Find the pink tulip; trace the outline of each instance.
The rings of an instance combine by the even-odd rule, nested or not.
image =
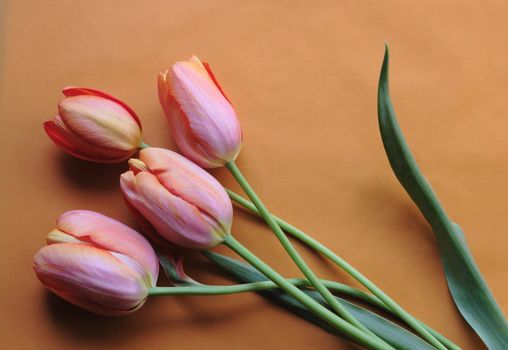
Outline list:
[[[206,249],[221,243],[225,235],[230,233],[232,221],[232,204],[224,189],[217,180],[201,168],[184,157],[167,149],[157,148],[146,148],[140,151],[139,159],[132,159],[128,162],[132,169],[121,176],[121,187],[124,197],[129,205],[138,214],[143,217],[142,227],[149,223],[162,238],[182,247],[193,249]]]
[[[34,258],[34,269],[38,278],[47,288],[69,302],[93,312],[106,315],[121,315],[135,311],[146,301],[149,287],[155,287],[158,275],[158,260],[152,247],[144,237],[134,230],[115,220],[95,212],[82,210],[77,210],[63,213],[57,220],[57,227],[46,236],[48,245],[40,249]]]
[[[234,161],[240,151],[242,140],[242,133],[237,116],[233,107],[215,78],[208,64],[200,61],[197,57],[193,56],[187,61],[176,62],[170,69],[158,75],[158,88],[160,101],[171,127],[173,137],[181,152],[187,157],[201,166],[207,168],[219,167],[228,162]]]
[[[99,163],[119,163],[129,158],[139,149],[142,142],[141,131],[141,124],[139,119],[131,108],[121,101],[101,91],[87,88],[68,87],[62,91],[66,97],[58,103],[58,114],[55,118],[44,123],[44,129],[53,142],[68,153],[78,158]]]

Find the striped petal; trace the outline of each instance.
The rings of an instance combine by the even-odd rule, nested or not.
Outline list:
[[[159,96],[163,108],[171,126],[173,136],[182,153],[203,167],[217,167],[234,160],[240,151],[243,136],[236,113],[212,72],[208,64],[204,64],[194,55],[190,60],[175,63],[170,70],[159,74]]]
[[[65,87],[62,92],[67,97],[83,95],[89,95],[102,97],[110,100],[122,106],[129,113],[139,126],[140,129],[142,129],[141,121],[137,115],[127,104],[113,96],[97,89],[80,87]]]
[[[178,102],[187,117],[190,129],[203,148],[210,150],[218,157],[228,161],[232,153],[238,153],[242,136],[237,117],[233,107],[218,88],[204,67],[194,61],[182,61],[174,64],[171,73],[171,93]]]
[[[213,153],[209,153],[206,148],[201,145],[198,139],[196,139],[189,125],[188,118],[176,100],[171,94],[169,88],[170,84],[168,71],[159,74],[158,85],[159,99],[169,123],[172,135],[181,152],[201,166],[207,168],[221,167],[224,163],[223,159],[218,159]]]
[[[140,152],[139,157],[153,174],[155,174],[160,183],[173,194],[194,205],[217,221],[222,226],[224,233],[229,233],[231,227],[233,211],[231,201],[221,184],[212,176],[204,170],[184,157],[179,154],[166,149],[158,148],[146,148]]]
[[[143,267],[149,274],[149,286],[155,286],[159,269],[158,261],[153,249],[147,240],[139,233],[127,226],[113,219],[93,211],[81,210],[75,210],[64,213],[57,219],[57,229],[62,231],[83,242],[87,242],[97,247],[125,255],[133,259]],[[58,243],[63,241],[57,241],[53,240],[48,243]]]
[[[103,147],[98,147],[83,140],[66,128],[59,116],[56,116],[54,120],[46,121],[43,126],[46,133],[55,144],[74,157],[85,160],[100,163],[119,163],[124,161],[133,155],[137,151],[135,150],[126,151]]]
[[[124,255],[110,252],[87,245],[68,243],[63,243],[46,246],[40,249],[34,259],[34,269],[38,277],[43,284],[55,293],[70,302],[94,312],[107,315],[113,315],[129,313],[136,309],[145,301],[148,291],[148,287],[144,281],[144,271],[142,267],[130,258]]]
[[[175,244],[188,248],[195,249],[209,248],[222,242],[222,229],[216,221],[197,207],[173,194],[164,187],[158,180],[156,176],[148,172],[140,172],[135,175],[131,170],[121,175],[121,189],[127,201],[136,209],[152,224],[159,234]]]
[[[139,126],[131,116],[127,110],[117,103],[105,98],[91,95],[79,95],[65,98],[58,105],[59,113],[66,127],[73,133],[77,135],[85,141],[99,147],[107,147],[121,150],[130,151],[137,148],[141,141],[141,130]]]

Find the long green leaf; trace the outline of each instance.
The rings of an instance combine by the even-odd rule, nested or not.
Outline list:
[[[405,350],[429,350],[434,348],[413,334],[403,328],[371,311],[367,310],[338,297],[339,300],[347,309],[356,318],[368,328],[391,345],[398,349]],[[322,321],[292,297],[279,290],[266,291],[258,292],[267,298],[297,315],[310,322],[335,335],[345,338],[343,334]],[[249,265],[235,259],[216,253],[209,251],[202,251],[203,255],[218,265],[226,271],[242,282],[254,282],[267,280],[265,276]],[[317,291],[310,290],[303,291],[317,301],[326,306],[326,303]]]
[[[432,227],[436,237],[449,289],[460,312],[465,319],[482,339],[489,349],[504,350],[508,349],[508,324],[483,278],[471,254],[460,228],[450,220],[431,187],[421,172],[407,144],[397,121],[390,98],[388,78],[389,62],[389,51],[387,45],[380,76],[378,92],[378,111],[379,125],[385,150],[392,168],[397,178]]]

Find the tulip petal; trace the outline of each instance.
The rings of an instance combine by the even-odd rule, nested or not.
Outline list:
[[[120,314],[129,312],[137,308],[146,299],[148,291],[147,285],[143,281],[144,277],[142,268],[133,268],[136,262],[126,256],[115,256],[107,251],[83,244],[62,243],[46,246],[40,249],[34,259],[34,269],[41,282],[58,295],[71,302],[95,312],[105,314]],[[124,263],[127,259],[131,260],[129,264]]]
[[[131,171],[122,174],[120,182],[122,190],[127,201],[143,215],[154,227],[158,233],[170,241],[180,246],[195,249],[209,248],[222,242],[222,229],[216,221],[197,207],[174,195],[161,185],[154,174],[146,172],[141,172],[136,175]]]
[[[55,290],[50,287],[45,286],[50,290],[57,295],[68,302],[79,307],[87,310],[94,313],[106,316],[121,316],[129,314],[134,312],[143,306],[147,299],[140,301],[138,305],[137,305],[131,309],[127,310],[109,308],[109,307],[101,305],[91,298],[87,296],[73,294],[72,292],[68,292],[60,290],[59,291]]]
[[[48,245],[52,244],[63,243],[89,244],[89,243],[81,240],[58,229],[53,229],[52,231],[47,234],[46,239]]]
[[[215,154],[208,154],[204,148],[199,144],[198,140],[195,140],[186,115],[182,110],[176,99],[172,96],[168,87],[172,83],[167,79],[170,79],[168,71],[159,74],[158,81],[158,86],[159,100],[167,118],[170,126],[172,135],[181,152],[191,158],[202,167],[211,168],[223,166],[224,160],[216,161]]]
[[[94,246],[125,255],[133,259],[145,269],[149,273],[151,286],[155,286],[158,275],[159,267],[155,252],[148,241],[139,233],[127,226],[113,219],[93,211],[81,210],[75,210],[64,213],[57,219],[57,228],[81,241],[90,243]]]
[[[166,81],[168,74],[169,70],[167,70],[163,72],[159,72],[157,81],[158,85],[158,94],[160,103],[166,115],[170,112],[167,99],[168,99],[169,90]]]
[[[224,162],[233,160],[239,152],[242,138],[242,134],[236,114],[232,106],[217,87],[210,75],[203,65],[199,65],[194,62],[185,61],[175,63],[172,68],[171,75],[170,93],[177,101],[187,119],[188,126],[191,130],[194,140],[208,153],[212,153],[214,157],[220,159]]]
[[[44,122],[43,126],[46,133],[55,144],[71,155],[78,158],[89,161],[101,163],[120,163],[132,156],[135,151],[128,151],[116,150],[104,147],[98,147],[82,140],[66,128],[65,127],[62,122],[55,122],[55,120],[52,120]],[[58,115],[56,118],[60,118]]]
[[[126,109],[136,122],[139,126],[140,129],[142,129],[141,121],[137,115],[127,104],[111,95],[99,90],[90,88],[78,87],[65,87],[62,92],[67,97],[83,95],[90,95],[102,97],[110,100],[119,104]]]
[[[160,183],[173,194],[181,198],[195,206],[216,220],[222,227],[225,233],[229,233],[231,227],[233,211],[231,201],[221,184],[212,176],[200,167],[179,154],[166,149],[149,147],[140,151],[139,157],[153,174],[155,174]]]
[[[59,113],[66,127],[75,134],[85,141],[97,146],[129,151],[137,148],[141,141],[141,131],[138,124],[134,122],[129,113],[120,105],[106,98],[90,95],[80,95],[66,98],[58,103],[58,107]]]
[[[202,62],[200,61],[203,66],[206,70],[212,80],[216,86],[230,104],[233,106],[233,105],[231,101],[225,93],[222,87],[219,83],[212,71],[210,65],[206,62]]]
[[[159,235],[157,231],[154,227],[129,201],[124,192],[122,192],[122,196],[127,207],[138,224],[143,234],[151,243],[151,244],[157,248],[157,252],[160,252],[163,248],[166,249],[170,241]]]

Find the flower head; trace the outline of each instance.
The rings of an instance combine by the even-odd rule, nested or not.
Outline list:
[[[170,125],[174,139],[182,153],[191,160],[203,167],[208,168],[219,167],[228,162],[235,160],[240,150],[242,142],[242,131],[235,110],[214,76],[208,64],[200,61],[197,57],[193,56],[187,61],[181,61],[176,63],[169,69],[159,74],[158,81],[159,98]]]
[[[87,88],[68,87],[62,91],[66,97],[58,103],[58,114],[55,118],[44,123],[44,129],[52,141],[68,153],[78,158],[99,163],[119,163],[131,157],[139,148],[142,142],[141,131],[141,124],[138,118],[131,108],[121,101],[101,91]]]
[[[201,168],[184,157],[167,149],[157,148],[147,148],[140,151],[139,159],[129,161],[131,170],[121,175],[121,187],[124,197],[131,208],[145,220],[143,224],[149,223],[159,235],[173,243],[186,248],[197,249],[205,249],[221,243],[225,235],[230,233],[232,221],[232,204],[224,189],[217,180]]]
[[[158,262],[154,250],[143,236],[120,222],[95,212],[82,210],[74,210],[63,214],[58,218],[56,228],[47,235],[48,245],[40,249],[34,257],[34,269],[39,280],[49,289],[69,302],[93,312],[106,315],[121,315],[135,311],[145,303],[149,288],[155,287],[158,275]]]

